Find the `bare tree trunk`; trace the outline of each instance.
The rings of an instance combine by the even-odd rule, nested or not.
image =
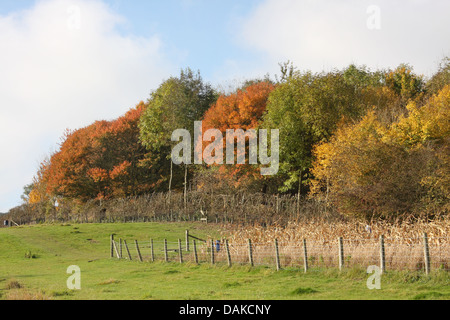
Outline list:
[[[301,193],[302,177],[302,170],[300,170],[299,183],[298,189],[297,202],[297,215],[299,215],[300,211],[300,207]]]
[[[169,207],[171,204],[171,190],[173,175],[173,162],[174,161],[170,160],[171,162],[170,171],[169,188]]]
[[[326,193],[326,203],[328,206],[329,191],[329,178],[327,177]]]
[[[184,207],[185,213],[186,215],[187,207],[187,181],[188,169],[186,163],[185,165],[185,169],[184,186]]]

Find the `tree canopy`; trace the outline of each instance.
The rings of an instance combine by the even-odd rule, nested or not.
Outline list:
[[[243,192],[278,193],[304,195],[334,207],[342,214],[369,219],[375,217],[393,218],[406,213],[423,214],[435,214],[449,210],[450,72],[449,58],[442,61],[437,72],[428,79],[415,73],[409,65],[401,64],[397,68],[373,71],[364,66],[349,65],[346,69],[317,73],[299,71],[289,62],[281,65],[281,76],[274,81],[267,77],[262,80],[248,80],[234,92],[220,94],[201,78],[200,72],[194,73],[191,69],[181,70],[179,75],[163,81],[146,102],[141,102],[121,117],[111,121],[97,121],[86,127],[65,132],[58,151],[42,162],[32,182],[24,190],[23,200],[30,204],[44,202],[54,206],[55,200],[80,202],[127,197],[171,190],[186,190],[188,181],[195,189],[228,193]],[[186,129],[194,138],[194,125],[196,121],[203,121],[203,133],[209,129],[216,129],[225,136],[228,130],[257,131],[263,129],[278,129],[280,133],[280,170],[276,176],[262,177],[257,166],[249,163],[250,145],[245,145],[245,162],[236,164],[210,165],[174,166],[170,158],[173,146],[172,133],[177,129]],[[233,141],[248,141],[248,137],[240,137],[238,132]],[[232,150],[234,156],[238,158],[237,150]],[[196,146],[191,142],[192,153]]]

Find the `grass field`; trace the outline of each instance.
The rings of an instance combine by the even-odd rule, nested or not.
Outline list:
[[[450,277],[447,271],[434,271],[429,277],[420,272],[392,271],[382,276],[381,290],[368,290],[366,283],[369,275],[364,270],[352,269],[341,272],[335,269],[312,271],[306,274],[299,268],[290,268],[279,271],[269,267],[227,266],[222,264],[212,266],[207,263],[201,265],[158,262],[154,263],[111,259],[109,255],[110,245],[109,236],[113,233],[131,243],[133,239],[146,240],[150,239],[176,241],[184,236],[185,228],[197,237],[220,236],[219,227],[214,225],[175,223],[166,224],[150,223],[130,224],[43,225],[4,229],[0,229],[0,299],[108,300],[112,299],[121,300],[280,300],[303,299],[381,299],[450,299]],[[81,290],[68,290],[66,284],[68,278],[67,267],[77,265],[81,270]]]

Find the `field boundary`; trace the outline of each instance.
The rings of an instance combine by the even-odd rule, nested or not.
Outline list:
[[[391,270],[421,270],[427,274],[436,269],[450,271],[450,253],[449,238],[429,237],[425,232],[422,237],[415,238],[393,239],[382,236],[378,239],[349,239],[341,237],[333,240],[312,240],[304,239],[300,242],[281,242],[276,239],[272,242],[258,243],[248,239],[247,243],[237,242],[231,242],[227,239],[216,240],[212,239],[204,240],[193,236],[186,230],[185,239],[170,242],[166,239],[141,241],[134,239],[134,248],[130,247],[126,240],[121,238],[116,239],[114,234],[110,236],[110,257],[118,259],[135,260],[142,262],[153,262],[158,261],[183,263],[188,262],[199,264],[203,263],[232,265],[236,264],[240,265],[273,267],[279,270],[288,267],[299,268],[306,272],[316,269],[337,268],[341,270],[357,266],[363,267],[378,266],[382,273]]]

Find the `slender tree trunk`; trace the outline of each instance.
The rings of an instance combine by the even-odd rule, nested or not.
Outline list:
[[[184,207],[185,213],[186,215],[187,207],[187,182],[188,168],[186,164],[185,165],[185,169],[184,186]]]
[[[171,191],[173,175],[173,162],[174,161],[170,160],[171,164],[170,167],[170,171],[169,188],[169,206],[171,206]]]
[[[301,193],[302,177],[302,170],[300,170],[299,183],[298,189],[297,204],[297,213],[299,216],[300,211],[300,207]]]

